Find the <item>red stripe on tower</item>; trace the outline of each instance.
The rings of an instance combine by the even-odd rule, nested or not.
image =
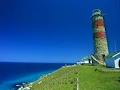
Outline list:
[[[94,34],[94,38],[98,38],[102,39],[106,38],[105,32],[97,32],[95,33]]]
[[[95,21],[95,27],[98,28],[100,27],[98,26],[103,26],[104,28],[104,23],[102,19]]]

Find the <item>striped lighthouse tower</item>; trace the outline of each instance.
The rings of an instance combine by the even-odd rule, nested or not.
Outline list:
[[[100,10],[98,9],[97,9],[93,11],[92,18],[93,31],[94,41],[94,55],[96,58],[98,60],[102,63],[104,63],[105,57],[109,54],[107,40],[105,30],[104,19],[102,14]]]

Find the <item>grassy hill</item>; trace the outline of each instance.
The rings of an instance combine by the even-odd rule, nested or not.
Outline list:
[[[120,73],[119,71],[114,72],[110,71],[104,67],[100,66],[84,66],[86,65],[81,66],[77,65],[78,66],[69,67],[65,67],[60,69],[56,72],[46,77],[45,77],[40,81],[35,82],[32,86],[31,90],[77,90],[77,82],[79,86],[79,90],[120,90]],[[78,78],[78,82],[77,80]]]

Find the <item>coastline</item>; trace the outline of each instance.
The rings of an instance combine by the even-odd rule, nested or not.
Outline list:
[[[72,67],[77,65],[66,65],[64,66],[63,66],[58,69],[48,73],[49,74],[45,74],[41,76],[40,77],[40,78],[34,81],[27,84],[25,84],[16,90],[31,90],[31,89],[34,83],[35,85],[36,83],[39,84],[43,82],[41,81],[45,78],[50,76],[51,75],[52,75],[57,72],[64,68],[68,67]]]
[[[1,69],[0,77],[1,75],[0,80],[0,90],[16,90],[24,83],[28,84],[28,83],[38,80],[40,76],[42,76],[48,74],[48,73],[53,71],[59,69],[60,67],[65,65],[65,63],[24,63],[20,62],[22,63],[16,62],[0,62],[0,71]]]
[[[39,77],[40,78],[32,82],[24,84],[19,88],[16,90],[31,90],[32,85],[36,83],[40,84],[44,78],[45,78],[57,72],[61,69],[65,67],[65,66],[60,67],[59,69],[52,71],[47,74],[43,74],[43,75]]]

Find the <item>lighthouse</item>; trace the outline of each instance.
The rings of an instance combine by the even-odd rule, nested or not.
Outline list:
[[[109,53],[107,40],[106,35],[106,29],[105,31],[106,28],[105,27],[104,18],[101,11],[99,9],[95,9],[93,12],[92,17],[92,24],[93,32],[94,46],[94,55],[96,58],[98,60],[102,63],[104,63],[105,58]]]

